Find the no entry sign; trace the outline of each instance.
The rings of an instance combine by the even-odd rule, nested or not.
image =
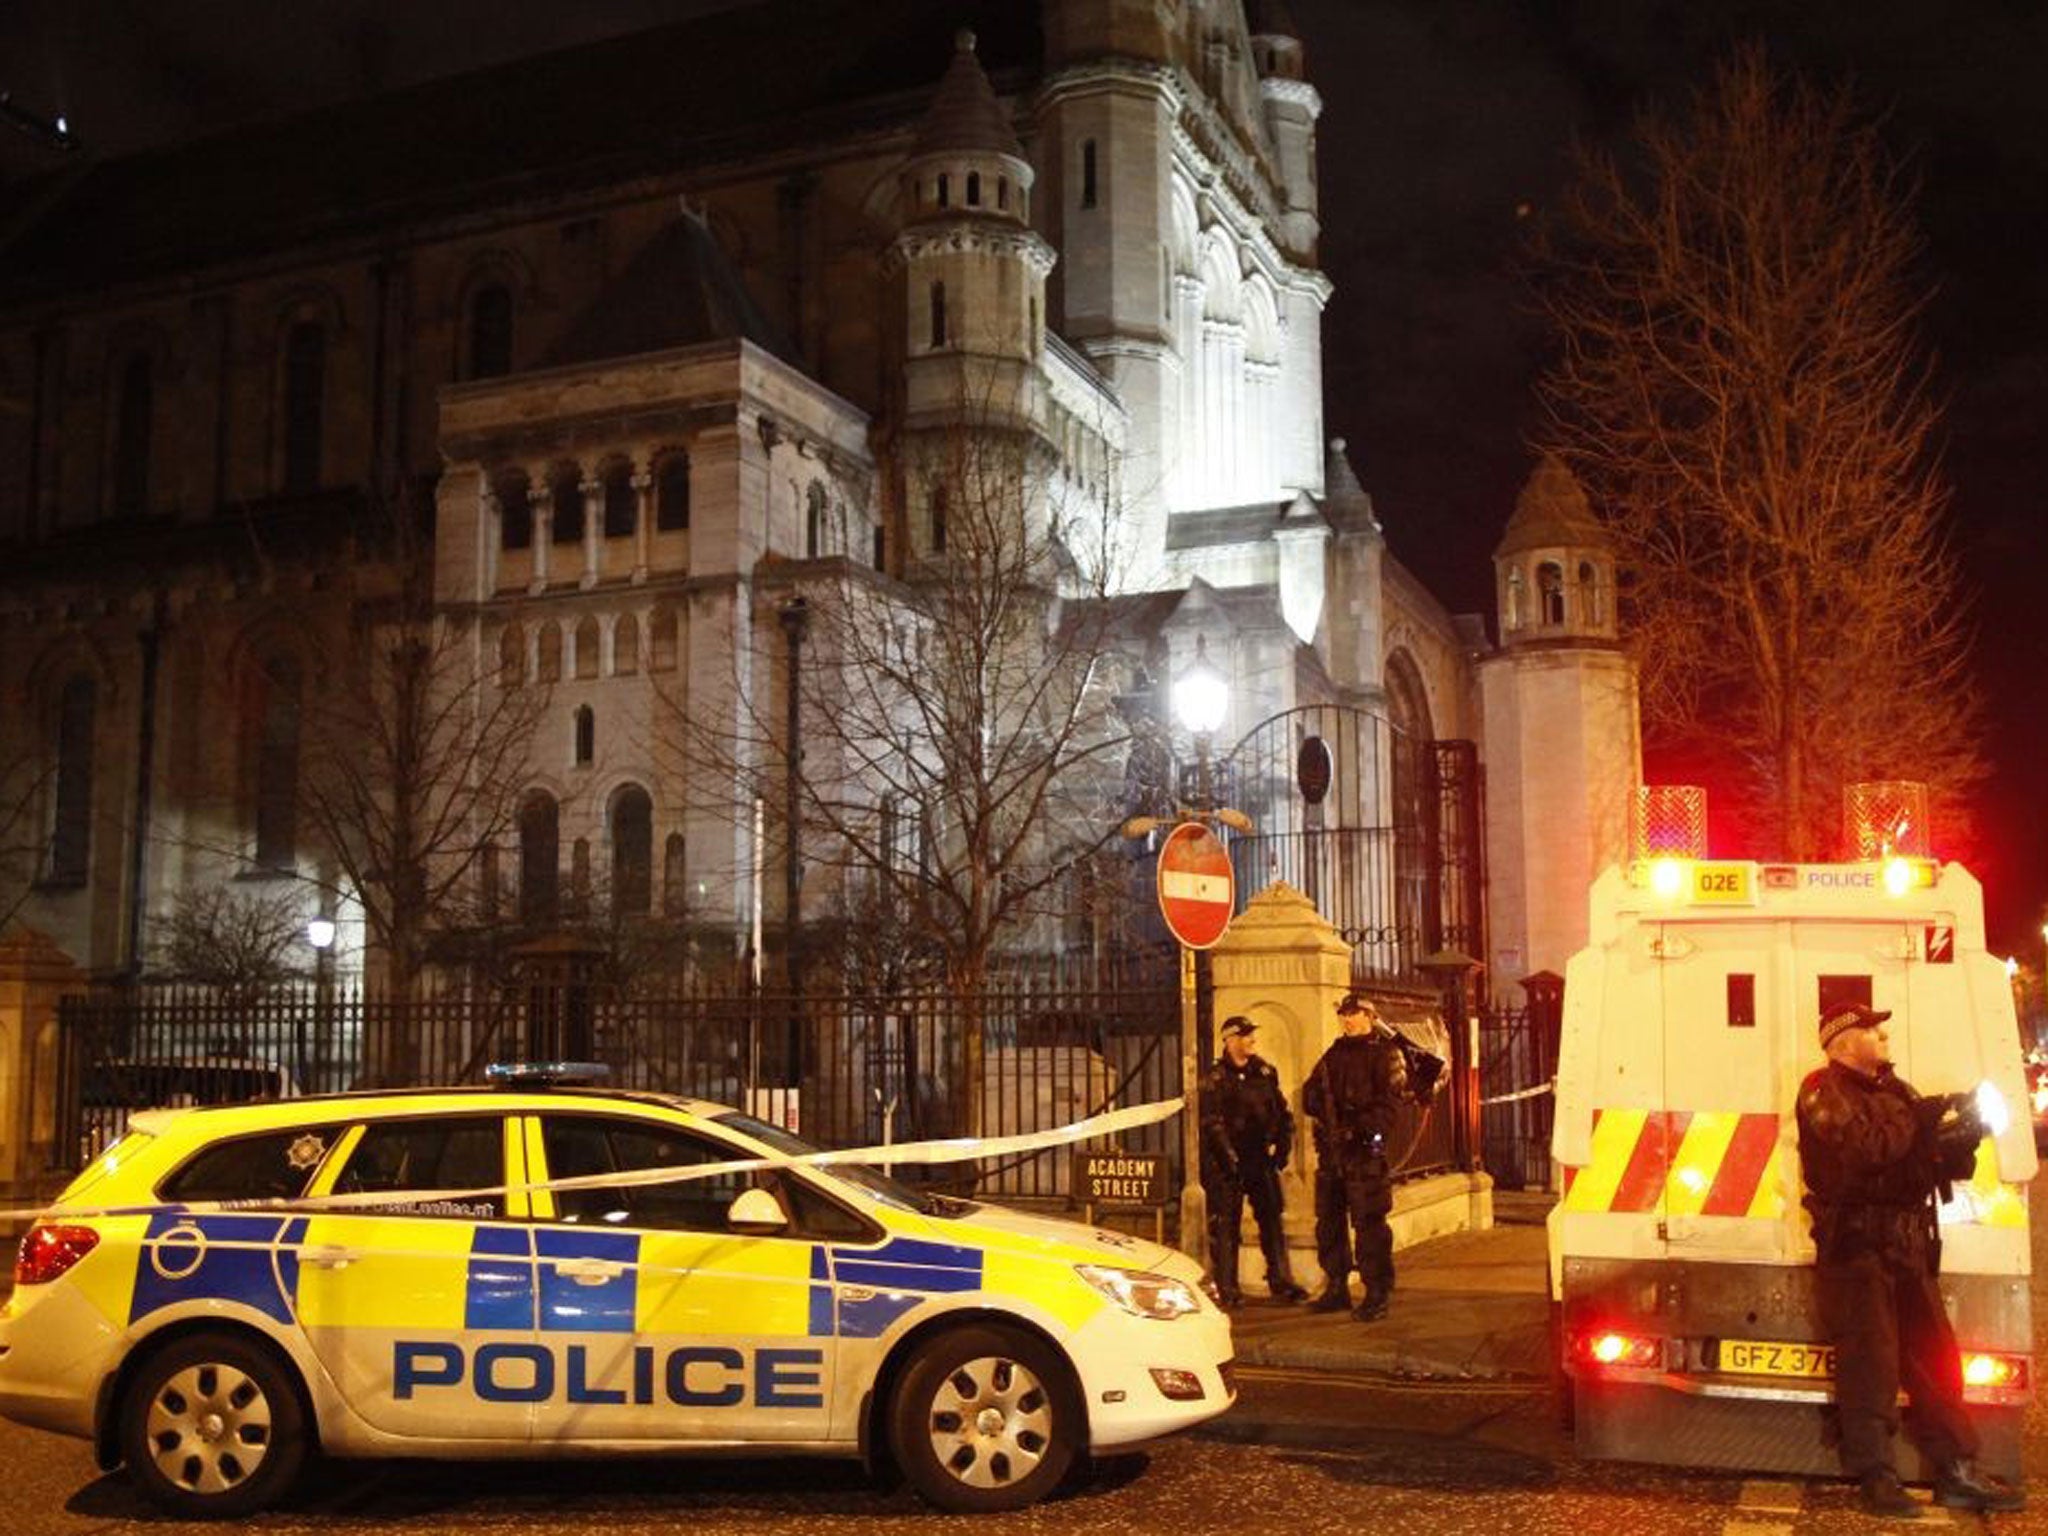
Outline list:
[[[1221,841],[1205,825],[1188,821],[1175,827],[1162,844],[1156,869],[1160,908],[1168,928],[1183,945],[1204,950],[1216,944],[1227,928],[1234,906],[1234,878],[1229,856]]]

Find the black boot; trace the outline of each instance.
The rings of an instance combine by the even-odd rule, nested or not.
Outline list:
[[[1934,1485],[1934,1501],[1943,1507],[1992,1512],[2012,1512],[2022,1510],[2026,1504],[2024,1491],[1979,1469],[1968,1459],[1960,1459],[1942,1470]]]
[[[1352,1313],[1354,1319],[1363,1322],[1375,1321],[1388,1313],[1390,1299],[1386,1289],[1369,1287],[1363,1299]]]
[[[1328,1286],[1312,1300],[1308,1304],[1308,1310],[1315,1312],[1330,1313],[1349,1310],[1351,1304],[1347,1288],[1342,1285]]]
[[[1864,1474],[1860,1481],[1859,1503],[1865,1512],[1879,1517],[1901,1520],[1916,1520],[1922,1517],[1921,1505],[1907,1494],[1895,1472],[1888,1468]]]

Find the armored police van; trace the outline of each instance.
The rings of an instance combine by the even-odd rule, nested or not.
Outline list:
[[[1838,1472],[1828,1421],[1833,1361],[1819,1334],[1794,1109],[1801,1080],[1824,1061],[1815,1031],[1823,1009],[1854,1001],[1885,1009],[1897,1071],[1923,1093],[1960,1092],[1989,1081],[2013,1110],[2003,1132],[1980,1143],[1973,1173],[1941,1208],[1942,1288],[1964,1356],[1965,1396],[1984,1436],[1983,1464],[2008,1478],[2018,1473],[2021,1413],[2033,1387],[2026,1186],[2037,1170],[2014,1009],[2004,966],[1985,951],[1981,887],[1963,867],[1908,857],[1835,865],[1672,859],[1607,870],[1592,889],[1590,942],[1567,967],[1553,1143],[1564,1191],[1549,1219],[1551,1287],[1578,1450],[1591,1457],[1793,1473]]]

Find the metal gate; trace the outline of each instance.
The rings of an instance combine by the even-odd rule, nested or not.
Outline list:
[[[1303,892],[1352,945],[1355,976],[1413,984],[1429,984],[1423,961],[1447,949],[1484,954],[1483,868],[1479,768],[1473,742],[1419,740],[1380,716],[1347,705],[1308,705],[1274,715],[1248,731],[1219,765],[1221,794],[1253,818],[1255,832],[1231,839],[1231,849],[1241,901],[1278,879]]]
[[[1554,1088],[1561,1016],[1561,984],[1547,975],[1529,979],[1529,1003],[1520,1009],[1497,1005],[1480,1014],[1480,1083],[1483,1164],[1501,1189],[1544,1191],[1551,1187],[1551,1142],[1555,1102]]]

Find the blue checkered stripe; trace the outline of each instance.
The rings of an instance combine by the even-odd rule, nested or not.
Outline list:
[[[541,1332],[633,1333],[641,1239],[638,1233],[480,1225],[474,1233],[466,1278],[465,1327],[477,1330],[522,1331],[537,1326]],[[980,1290],[983,1282],[983,1254],[978,1248],[897,1237],[878,1248],[811,1247],[807,1334],[814,1337],[874,1338],[885,1332],[899,1317],[932,1295]],[[591,1285],[564,1278],[551,1260],[594,1258],[620,1263],[620,1275]]]
[[[135,1322],[160,1309],[190,1300],[223,1300],[245,1305],[283,1325],[293,1322],[299,1270],[298,1250],[307,1226],[306,1218],[247,1215],[191,1215],[172,1207],[152,1214],[139,1253],[128,1321]],[[174,1228],[198,1231],[198,1239],[160,1240]]]
[[[815,1248],[812,1255],[811,1334],[850,1338],[877,1338],[898,1319],[932,1295],[974,1291],[982,1288],[984,1256],[979,1248],[897,1237],[878,1248]],[[832,1303],[835,1291],[840,1294],[835,1329]],[[843,1292],[854,1287],[868,1294],[849,1298]]]

